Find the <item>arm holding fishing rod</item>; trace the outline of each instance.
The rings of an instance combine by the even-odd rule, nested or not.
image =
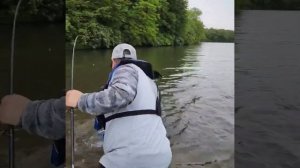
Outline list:
[[[38,135],[47,139],[57,140],[65,137],[65,96],[57,99],[39,100],[32,101],[26,97],[16,94],[12,94],[14,95],[9,95],[5,96],[1,99],[0,110],[0,123],[8,124],[10,125],[19,126],[23,129],[30,133]]]
[[[38,135],[47,139],[55,140],[52,148],[51,159],[51,163],[56,166],[59,166],[63,164],[65,159],[65,97],[55,99],[41,100],[37,100],[33,101],[23,96],[15,94],[5,96],[1,99],[0,110],[0,123],[12,125],[20,127],[29,133]]]
[[[92,93],[87,93],[83,94],[83,93],[77,90],[69,90],[66,95],[66,107],[75,107],[84,112],[86,112],[92,115],[98,115],[106,113],[111,112],[116,109],[124,107],[128,105],[135,97],[137,89],[138,79],[138,72],[134,68],[129,65],[122,65],[114,71],[113,77],[107,88],[101,91]]]

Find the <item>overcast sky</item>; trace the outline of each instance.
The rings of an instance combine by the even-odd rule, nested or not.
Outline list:
[[[202,12],[201,19],[203,22],[206,28],[210,28],[227,29],[234,30],[234,0],[188,0],[189,5],[189,8],[195,7],[201,10]]]

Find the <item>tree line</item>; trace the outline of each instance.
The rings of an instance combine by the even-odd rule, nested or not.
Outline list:
[[[64,9],[65,5],[63,0],[22,0],[22,2],[20,6],[18,18],[18,22],[28,23],[37,22],[44,22],[48,23],[59,22],[63,22],[65,18],[65,16]],[[0,23],[5,24],[11,24],[11,23],[13,19],[16,7],[19,0],[1,0],[0,3]]]
[[[265,10],[269,10],[273,9],[274,10],[299,10],[300,8],[300,1],[298,0],[236,0],[235,3],[235,7],[237,12],[240,10],[244,9],[248,9]]]
[[[67,42],[72,42],[77,35],[82,35],[82,38],[78,42],[81,47],[86,48],[107,48],[112,47],[121,42],[127,42],[137,46],[162,46],[177,45],[194,44],[200,42],[204,37],[204,26],[199,17],[201,15],[201,11],[195,8],[188,10],[187,7],[187,0],[100,0],[92,0],[88,1],[82,0],[67,0],[66,31],[66,36]]]
[[[211,29],[205,29],[205,39],[202,41],[211,42],[234,42],[234,32],[233,30],[217,29],[209,28]]]
[[[71,45],[77,35],[82,35],[76,44],[80,48],[109,48],[114,46],[121,42],[126,42],[136,46],[172,46],[196,44],[202,41],[212,41],[217,40],[228,41],[228,32],[219,30],[212,29],[206,30],[203,23],[200,19],[202,12],[196,8],[188,9],[187,4],[187,0],[88,0],[66,0],[65,5],[63,0],[23,0],[19,13],[18,22],[30,23],[33,22],[44,22],[49,23],[65,21],[65,35],[67,45]],[[6,22],[10,24],[12,20],[18,0],[2,0],[0,3],[0,13],[1,23]]]

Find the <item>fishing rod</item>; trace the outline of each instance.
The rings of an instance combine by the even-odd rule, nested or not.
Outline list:
[[[70,111],[70,117],[71,115],[70,119],[71,135],[71,162],[72,168],[76,167],[74,165],[74,147],[75,141],[74,136],[75,138],[74,125],[74,108],[71,108]],[[71,70],[71,89],[73,89],[74,72],[74,65],[75,51],[77,40],[80,35],[77,35],[74,42],[73,47],[72,55]]]
[[[11,45],[11,52],[10,69],[10,94],[13,94],[14,84],[13,86],[14,78],[14,59],[15,41],[15,30],[17,17],[20,5],[21,5],[22,0],[19,0],[17,4],[14,17],[12,34]],[[9,130],[9,168],[14,168],[15,158],[15,151],[14,146],[15,148],[14,141],[14,128],[12,125]]]

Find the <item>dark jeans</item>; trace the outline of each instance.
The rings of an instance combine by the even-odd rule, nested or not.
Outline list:
[[[98,168],[105,168],[103,165],[99,163]]]

